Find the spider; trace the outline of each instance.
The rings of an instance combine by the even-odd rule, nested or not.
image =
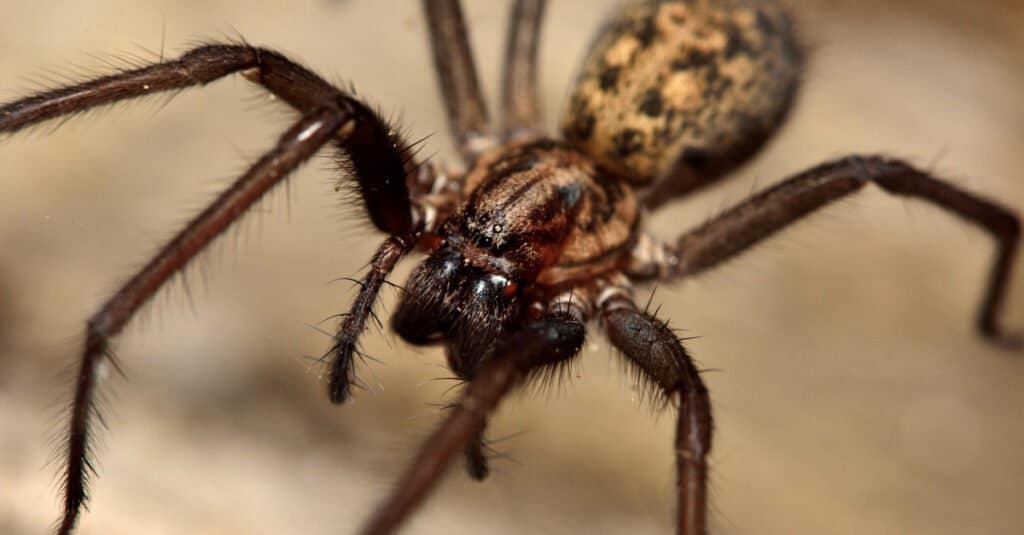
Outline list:
[[[368,525],[367,533],[392,530],[423,497],[452,458],[462,451],[474,477],[483,478],[488,469],[480,450],[486,416],[512,386],[565,364],[582,346],[586,321],[599,321],[613,343],[638,370],[678,406],[679,529],[685,533],[705,532],[706,455],[710,447],[711,418],[707,390],[682,344],[666,325],[632,303],[632,282],[676,280],[710,269],[806,214],[871,182],[890,192],[928,199],[991,232],[1000,245],[977,323],[984,337],[1007,346],[1018,341],[999,330],[999,310],[1018,241],[1019,223],[1014,214],[896,159],[855,155],[818,166],[790,178],[668,243],[642,232],[642,216],[667,200],[724,177],[755,153],[785,119],[798,87],[804,57],[787,15],[774,4],[667,2],[630,4],[612,16],[588,56],[563,123],[563,140],[551,139],[539,131],[534,68],[543,2],[516,2],[507,49],[503,129],[499,134],[489,121],[477,82],[458,3],[425,1],[435,59],[453,131],[468,168],[446,169],[416,160],[411,145],[360,100],[328,84],[280,54],[242,44],[206,45],[172,61],[37,95],[0,107],[0,131],[5,132],[116,100],[205,83],[237,71],[295,107],[303,116],[268,153],[89,320],[71,421],[62,533],[71,531],[85,497],[86,454],[99,366],[112,362],[108,342],[159,287],[273,185],[328,142],[340,149],[375,227],[390,235],[377,252],[352,310],[340,326],[330,357],[328,388],[333,402],[348,400],[354,376],[353,358],[379,289],[396,262],[414,248],[430,254],[411,276],[391,324],[402,338],[413,344],[444,344],[452,371],[469,383],[463,397],[422,451],[400,488]]]

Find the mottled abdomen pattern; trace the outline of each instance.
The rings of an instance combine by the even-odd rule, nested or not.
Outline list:
[[[600,32],[587,56],[562,125],[566,140],[635,184],[649,184],[664,176],[683,182],[678,189],[688,189],[732,169],[755,152],[785,118],[799,84],[803,55],[786,11],[777,2],[745,0],[686,0],[666,1],[625,1]]]

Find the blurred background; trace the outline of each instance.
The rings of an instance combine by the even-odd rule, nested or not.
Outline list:
[[[1024,522],[1019,496],[1024,463],[1024,358],[987,347],[972,332],[975,309],[994,246],[984,234],[920,203],[897,200],[870,188],[705,277],[658,290],[653,302],[688,336],[713,394],[717,427],[711,472],[712,524],[715,534],[1016,534]],[[103,432],[91,511],[82,519],[80,534],[352,533],[391,484],[438,418],[437,403],[453,397],[439,350],[412,350],[391,334],[367,333],[363,344],[381,363],[359,368],[370,388],[345,407],[331,407],[308,356],[324,352],[330,340],[309,326],[348,307],[354,287],[331,279],[358,275],[381,238],[358,224],[359,213],[337,200],[326,157],[306,167],[190,268],[187,293],[180,280],[163,292],[117,342],[128,379],[110,380],[109,432]],[[77,354],[82,322],[122,281],[283,131],[292,117],[239,76],[174,97],[133,103],[0,140],[0,533],[43,534],[58,513],[50,433],[63,432],[62,405],[71,389],[65,370]],[[934,167],[957,182],[1024,212],[1024,38],[1018,29],[1024,13],[1018,2],[802,0],[792,2],[814,52],[803,97],[788,125],[762,155],[726,183],[669,206],[652,221],[658,233],[672,235],[792,172],[850,152],[882,152]],[[58,80],[109,70],[104,64],[118,55],[174,56],[198,41],[234,37],[281,49],[334,81],[354,82],[362,96],[399,117],[413,139],[432,134],[425,151],[441,159],[453,155],[426,48],[425,25],[416,2],[306,0],[293,2],[7,2],[0,17],[0,100],[6,101]],[[672,416],[651,413],[596,330],[569,382],[547,392],[520,394],[505,404],[490,429],[502,454],[489,481],[478,485],[456,469],[409,526],[409,533],[668,533],[673,511]],[[555,0],[544,28],[541,74],[548,121],[553,127],[585,45],[611,2]],[[495,97],[506,12],[504,2],[466,1],[483,86]],[[1006,308],[1008,326],[1024,327],[1024,268],[1018,262]],[[380,315],[392,309],[395,295],[386,291]],[[394,278],[402,282],[414,262],[406,261]]]

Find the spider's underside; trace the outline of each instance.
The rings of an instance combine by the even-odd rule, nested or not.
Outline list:
[[[710,268],[805,214],[872,181],[891,192],[927,198],[985,228],[999,240],[1000,250],[979,316],[979,329],[993,340],[1011,342],[999,333],[997,315],[1020,230],[1014,215],[898,161],[874,157],[849,157],[801,173],[674,241],[663,244],[643,234],[639,214],[673,194],[685,192],[724,175],[755,151],[784,118],[801,69],[801,55],[783,15],[768,8],[762,15],[725,1],[702,12],[689,1],[621,15],[598,42],[586,65],[565,122],[566,144],[539,140],[532,67],[542,2],[518,2],[510,41],[505,104],[506,138],[496,138],[482,103],[456,2],[426,2],[437,62],[455,135],[471,168],[465,176],[449,175],[414,161],[407,148],[369,109],[279,55],[243,46],[206,46],[176,61],[64,91],[58,90],[0,107],[0,132],[114,100],[203,83],[239,71],[301,111],[304,115],[270,152],[90,320],[69,441],[66,513],[61,531],[70,531],[84,497],[85,452],[97,364],[105,358],[108,342],[158,287],[268,189],[332,139],[347,152],[372,222],[391,236],[381,248],[350,316],[341,326],[332,356],[331,398],[344,401],[352,380],[352,355],[379,288],[390,269],[408,251],[416,247],[432,253],[407,287],[410,291],[396,314],[396,331],[412,343],[446,343],[453,371],[471,382],[459,405],[427,446],[391,503],[379,511],[369,531],[385,531],[403,519],[464,444],[472,459],[488,412],[521,375],[571,357],[582,343],[584,322],[599,318],[614,345],[680,405],[678,449],[680,488],[679,527],[684,534],[704,532],[705,456],[710,445],[710,408],[700,378],[675,335],[630,302],[630,280],[676,279]],[[686,35],[687,22],[713,31],[686,43],[684,58],[658,48],[662,41]],[[517,343],[480,344],[480,340],[511,340]],[[493,184],[488,205],[483,184]],[[514,211],[505,198],[525,205]],[[487,469],[475,458],[478,476]],[[662,88],[655,100],[648,89]],[[523,247],[502,248],[510,240]],[[754,81],[740,84],[732,76]]]

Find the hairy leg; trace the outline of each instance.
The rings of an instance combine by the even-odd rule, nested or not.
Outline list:
[[[511,9],[504,61],[502,87],[502,109],[504,136],[508,139],[535,137],[541,134],[541,123],[542,119],[538,94],[537,69],[537,59],[540,34],[546,2],[545,0],[517,0]]]
[[[625,292],[607,292],[599,303],[601,320],[611,342],[646,379],[657,385],[667,399],[678,403],[678,415],[675,444],[678,492],[677,531],[684,535],[702,535],[706,533],[707,487],[707,456],[710,451],[713,424],[709,396],[696,367],[676,335],[666,325],[649,314],[639,311]]]
[[[304,117],[280,139],[277,145],[185,228],[90,318],[72,407],[64,479],[64,511],[58,532],[70,533],[87,498],[86,483],[91,472],[90,439],[96,409],[94,402],[103,366],[116,366],[109,351],[109,342],[162,285],[269,190],[326,143],[332,142],[344,152],[345,166],[355,179],[371,220],[380,230],[401,236],[411,235],[416,227],[409,189],[422,175],[408,145],[395,133],[393,128],[362,102],[328,84],[315,74],[276,52],[241,44],[211,44],[189,50],[178,59],[147,65],[43,92],[0,106],[0,133],[12,133],[35,124],[128,99],[206,84],[235,72],[260,85],[301,113]]]
[[[275,147],[266,154],[208,207],[194,219],[88,320],[85,333],[86,337],[73,399],[66,448],[67,464],[63,476],[64,510],[58,533],[70,533],[87,498],[86,480],[93,471],[90,442],[94,417],[98,416],[95,401],[104,365],[116,366],[110,353],[110,341],[161,286],[268,191],[309,158],[353,118],[335,110],[322,110],[306,115],[282,136]]]
[[[423,446],[395,490],[377,510],[361,533],[368,534],[384,534],[394,532],[424,499],[437,483],[456,455],[465,450],[474,439],[478,439],[487,419],[502,398],[535,367],[570,358],[578,352],[584,341],[585,329],[582,318],[562,313],[555,313],[531,322],[500,343],[504,350],[500,350],[485,364],[468,385],[441,425]]]
[[[381,245],[371,262],[369,271],[360,284],[360,290],[349,312],[339,327],[335,337],[335,343],[324,356],[330,360],[328,379],[328,392],[330,400],[334,403],[342,403],[351,396],[351,387],[355,382],[353,357],[358,351],[357,347],[358,337],[364,332],[368,320],[373,314],[372,309],[380,289],[389,274],[401,258],[410,250],[414,243],[410,237],[391,236]]]
[[[355,120],[347,123],[349,130],[337,134],[335,141],[346,154],[346,160],[356,178],[370,218],[379,229],[390,234],[410,233],[413,225],[410,207],[408,184],[415,180],[417,165],[411,154],[411,147],[395,133],[394,129],[362,102],[336,88],[297,63],[273,51],[241,44],[212,44],[194,48],[176,59],[145,66],[46,91],[0,106],[0,134],[13,133],[31,125],[129,99],[206,84],[233,73],[242,73],[247,79],[259,84],[304,115],[323,109],[332,109]]]
[[[978,312],[976,323],[981,335],[991,342],[1013,348],[1021,347],[1021,336],[1005,334],[999,321],[1020,239],[1021,225],[1018,216],[1003,206],[966,191],[902,161],[876,156],[852,156],[820,165],[796,175],[760,193],[672,242],[659,244],[647,239],[641,240],[634,254],[631,274],[641,277],[658,277],[669,280],[686,277],[712,268],[816,210],[861,189],[866,184],[873,183],[892,194],[920,198],[946,210],[983,229],[997,241],[998,250]]]

